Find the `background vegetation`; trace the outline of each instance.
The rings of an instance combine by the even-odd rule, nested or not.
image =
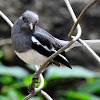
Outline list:
[[[65,67],[59,68],[58,68],[54,66],[49,67],[45,73],[44,72],[45,84],[43,90],[47,92],[54,100],[100,100],[100,66],[90,54],[83,48],[75,48],[67,53],[69,61],[71,64],[73,68],[72,70]],[[54,36],[61,39],[67,40],[67,34],[71,28],[73,24],[73,22],[65,4],[63,0],[48,0],[48,2],[46,2],[46,0],[15,0],[0,0],[0,10],[6,14],[13,22],[26,10],[30,10],[34,11],[38,14],[40,19],[39,26],[51,33]],[[32,76],[34,72],[33,67],[24,63],[17,57],[13,51],[11,44],[7,45],[0,46],[0,100],[21,100],[28,94],[27,87],[28,85],[31,81]],[[100,24],[100,10],[99,12],[100,6],[100,2],[97,2],[87,13],[84,17],[81,23],[81,25],[83,32],[82,39],[99,39],[100,35],[99,36],[100,30],[99,28]],[[75,12],[77,16],[78,16],[81,11],[91,0],[68,0],[70,1]],[[2,18],[0,18],[0,39],[10,38],[10,28]],[[36,96],[30,99],[31,100],[46,100],[39,94],[36,95]],[[100,47],[93,46],[92,48],[95,50],[98,55],[100,55]],[[40,83],[37,83],[37,88],[39,84]]]

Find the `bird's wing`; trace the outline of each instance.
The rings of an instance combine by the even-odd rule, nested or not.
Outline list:
[[[57,42],[54,38],[49,36],[50,35],[43,34],[39,32],[37,32],[33,34],[32,38],[32,42],[37,44],[38,45],[44,46],[42,47],[49,51],[54,51],[55,52],[61,48],[60,44],[58,43]]]
[[[61,46],[57,40],[56,42],[56,40],[53,36],[49,35],[49,32],[48,34],[44,33],[43,33],[40,31],[36,31],[33,33],[32,40],[33,44],[33,48],[34,48],[40,53],[44,55],[49,57],[50,56],[62,47],[62,44]],[[67,59],[66,58],[65,51],[60,54],[55,58],[53,59],[55,60],[69,67],[70,67],[70,66]]]

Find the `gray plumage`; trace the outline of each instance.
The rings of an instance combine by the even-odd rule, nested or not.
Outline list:
[[[59,50],[63,45],[62,46],[61,40],[57,39],[47,32],[39,27],[37,25],[39,18],[38,20],[38,15],[31,11],[27,11],[23,13],[21,17],[19,17],[19,19],[15,22],[13,27],[11,31],[12,45],[14,49],[16,54],[25,62],[31,64],[39,64],[41,62],[42,65],[43,61],[45,61],[47,57],[48,57]],[[60,54],[55,58],[54,59],[54,64],[58,65],[59,66],[60,66],[60,63],[65,65],[70,68],[72,67],[69,64],[67,59],[66,58],[65,52],[64,52]],[[58,64],[57,63],[58,61]]]

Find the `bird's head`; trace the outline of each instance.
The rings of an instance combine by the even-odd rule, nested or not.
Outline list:
[[[37,24],[39,19],[37,14],[31,11],[28,10],[26,11],[22,14],[21,19],[23,23],[22,28],[24,29],[28,29],[33,30]]]

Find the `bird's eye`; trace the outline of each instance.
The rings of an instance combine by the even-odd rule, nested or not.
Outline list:
[[[38,21],[36,21],[35,24],[38,24]]]
[[[29,22],[28,21],[26,17],[24,17],[22,18],[25,23]]]

